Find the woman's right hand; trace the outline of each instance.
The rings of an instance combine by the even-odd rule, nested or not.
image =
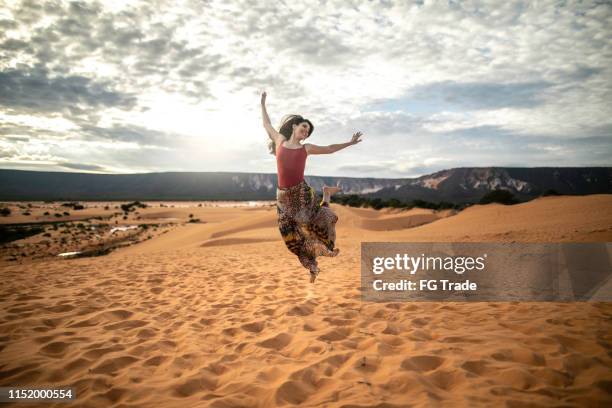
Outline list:
[[[265,106],[266,98],[267,95],[265,91],[264,90],[261,95],[261,104]]]

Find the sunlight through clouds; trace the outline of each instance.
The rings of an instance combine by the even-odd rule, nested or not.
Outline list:
[[[312,120],[316,128],[310,142],[321,145],[344,142],[358,129],[366,135],[359,147],[331,157],[319,156],[308,162],[311,174],[336,176],[411,177],[457,166],[532,166],[577,165],[609,166],[612,155],[612,41],[612,4],[597,2],[468,2],[394,1],[348,2],[339,0],[302,2],[194,1],[165,2],[127,1],[3,1],[0,10],[0,154],[2,167],[58,170],[68,168],[78,171],[121,172],[158,171],[205,171],[276,172],[274,160],[268,153],[260,116],[259,93],[268,91],[268,108],[274,126],[287,113],[300,113]],[[558,153],[566,153],[561,164]]]

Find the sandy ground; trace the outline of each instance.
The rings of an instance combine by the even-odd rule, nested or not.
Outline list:
[[[74,386],[78,398],[72,407],[142,407],[330,406],[351,407],[504,406],[515,407],[557,406],[572,407],[612,405],[612,305],[608,303],[492,303],[369,303],[360,301],[360,245],[361,241],[450,242],[581,242],[612,241],[612,195],[594,195],[579,197],[549,197],[514,206],[495,205],[473,206],[457,214],[452,212],[372,210],[333,206],[340,219],[337,225],[339,257],[320,259],[321,275],[313,286],[307,273],[280,240],[274,207],[153,207],[140,211],[141,220],[179,219],[167,232],[100,257],[68,259],[26,257],[1,264],[0,386]],[[190,213],[201,222],[187,223]],[[113,213],[100,207],[97,213]],[[72,406],[60,403],[43,406]]]

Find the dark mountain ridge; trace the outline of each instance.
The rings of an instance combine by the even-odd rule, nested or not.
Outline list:
[[[132,174],[102,174],[59,172],[46,172],[0,169],[0,200],[8,201],[27,200],[274,200],[277,183],[277,174],[222,172],[175,172]],[[306,176],[307,182],[320,193],[323,184],[333,185],[339,182],[345,194],[360,194],[368,197],[391,198],[407,201],[418,199],[433,202],[445,201],[455,203],[477,202],[487,192],[498,189],[509,191],[522,201],[537,197],[551,189],[562,195],[612,194],[612,167],[549,167],[527,168],[494,167],[478,168],[469,167],[449,169],[416,178],[398,178],[394,179]]]

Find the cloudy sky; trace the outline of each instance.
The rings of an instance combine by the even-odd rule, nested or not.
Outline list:
[[[345,142],[358,130],[365,134],[362,143],[331,155],[311,156],[306,174],[363,177],[413,177],[448,168],[471,166],[612,166],[612,6],[610,2],[541,1],[537,2],[323,1],[146,1],[60,2],[0,0],[0,168],[117,173],[172,171],[201,171],[276,172],[275,158],[267,152],[267,137],[261,123],[259,96],[262,89],[268,91],[268,110],[275,126],[286,113],[299,113],[313,121],[316,130],[308,142],[323,145]]]

